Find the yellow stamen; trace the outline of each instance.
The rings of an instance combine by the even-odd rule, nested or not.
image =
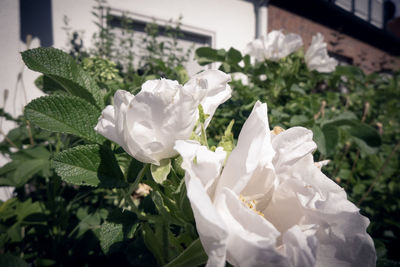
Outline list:
[[[279,126],[276,126],[274,127],[272,132],[276,135],[277,135],[285,130],[283,128]]]
[[[248,208],[256,213],[261,216],[264,217],[264,214],[256,209],[256,201],[254,200],[250,200],[252,201],[247,200],[241,195],[240,194],[239,198]]]

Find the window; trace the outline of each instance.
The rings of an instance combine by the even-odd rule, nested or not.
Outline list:
[[[160,42],[167,42],[172,40],[167,36],[168,30],[168,26],[172,22],[152,18],[132,13],[123,13],[117,10],[110,9],[111,18],[108,23],[113,33],[116,38],[121,37],[124,33],[123,29],[124,17],[130,19],[129,28],[133,29],[133,53],[137,58],[141,56],[144,50],[143,43],[144,38],[148,37],[145,28],[149,23],[156,24],[160,35],[156,38]],[[176,51],[175,54],[182,56],[189,50],[192,52],[188,56],[188,61],[185,66],[190,76],[205,68],[199,65],[194,59],[194,52],[198,47],[207,46],[213,47],[215,39],[214,37],[214,33],[204,30],[184,25],[181,25],[180,29],[182,34],[177,37],[177,47],[183,51]],[[137,68],[139,63],[136,59],[135,66]]]
[[[383,28],[383,0],[332,0],[333,3],[338,6],[366,21],[376,26],[376,27]]]

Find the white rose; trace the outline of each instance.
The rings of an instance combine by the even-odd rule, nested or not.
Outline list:
[[[129,154],[141,162],[158,164],[161,159],[173,157],[178,154],[173,148],[176,140],[189,138],[198,119],[198,105],[201,104],[205,114],[210,114],[205,123],[205,127],[209,123],[217,107],[231,97],[231,87],[227,84],[230,80],[230,76],[220,71],[214,70],[208,70],[194,76],[183,86],[176,81],[164,79],[145,81],[140,92],[135,96],[126,91],[118,90],[114,96],[114,105],[107,106],[103,111],[95,130],[107,138],[119,144]]]
[[[242,84],[243,85],[249,85],[249,79],[247,75],[241,72],[234,72],[236,73],[231,73],[232,80],[236,81],[240,81]]]
[[[249,54],[254,57],[259,61],[262,61],[266,59],[274,61],[277,61],[282,58],[285,57],[299,49],[303,44],[302,39],[299,35],[291,33],[286,35],[279,31],[272,31],[266,35],[249,43],[246,48],[245,51]]]
[[[8,200],[13,197],[13,192],[15,189],[15,187],[5,186],[0,186],[0,201],[2,201],[4,202]]]
[[[315,70],[322,73],[325,73],[334,71],[338,63],[335,59],[328,56],[327,49],[327,44],[323,41],[324,37],[319,33],[318,33],[312,37],[312,42],[305,55],[305,59],[307,66],[311,71]]]
[[[177,141],[175,147],[183,158],[182,166],[186,171],[185,180],[188,197],[191,203],[200,239],[208,256],[208,266],[224,266],[226,261],[235,266],[375,266],[376,254],[372,240],[366,232],[369,220],[360,215],[358,208],[347,200],[345,191],[322,173],[318,167],[314,165],[312,153],[317,147],[312,138],[312,132],[302,127],[296,127],[283,131],[270,132],[267,117],[267,106],[257,101],[238,138],[237,145],[228,158],[224,167],[222,167],[226,153],[219,148],[213,152],[193,141]]]

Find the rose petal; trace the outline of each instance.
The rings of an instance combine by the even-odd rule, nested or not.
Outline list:
[[[265,165],[272,161],[273,153],[274,153],[270,143],[270,132],[267,117],[267,106],[258,101],[257,101],[249,117],[246,121],[239,136],[237,145],[230,155],[216,189],[216,195],[225,187],[229,188],[238,195],[242,191],[247,184],[257,166],[261,163]]]
[[[189,141],[177,140],[174,149],[182,156],[183,160],[182,168],[186,170],[190,169],[202,183],[203,187],[207,190],[209,187],[220,174],[222,166],[226,156],[226,152],[221,148],[217,148],[215,152],[208,150],[205,146],[201,146],[198,142],[194,141]]]
[[[289,266],[287,259],[280,254],[275,248],[277,238],[280,234],[273,225],[255,212],[247,207],[238,197],[235,193],[225,187],[215,202],[218,211],[224,221],[229,227],[228,252],[227,258],[230,263],[236,266],[260,266],[264,265],[281,266]]]
[[[228,237],[227,229],[228,229],[213,205],[201,181],[196,176],[190,168],[186,170],[185,180],[187,191],[187,195],[190,201],[196,223],[196,229],[199,234],[201,242],[208,256],[207,266],[225,266],[226,252],[226,244]]]

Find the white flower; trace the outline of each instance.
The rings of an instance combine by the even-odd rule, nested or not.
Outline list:
[[[191,203],[200,239],[208,256],[208,266],[225,266],[225,260],[235,266],[355,266],[374,266],[376,258],[374,246],[371,237],[365,232],[370,220],[360,215],[358,208],[347,200],[345,191],[322,173],[318,167],[314,165],[312,153],[316,148],[311,131],[301,127],[296,127],[283,131],[270,131],[267,119],[267,105],[257,102],[241,131],[236,148],[231,153],[224,167],[222,166],[226,155],[220,148],[213,152],[193,141],[176,141],[175,149],[184,157],[182,166],[186,171],[185,179],[188,197]]]
[[[125,151],[138,160],[147,163],[159,164],[160,159],[173,157],[178,154],[173,148],[176,140],[189,138],[198,119],[198,105],[201,104],[205,114],[210,114],[205,123],[206,128],[217,107],[231,97],[231,87],[226,83],[230,81],[230,76],[220,71],[214,70],[208,70],[194,76],[183,86],[176,81],[164,79],[145,81],[140,92],[135,96],[126,91],[118,90],[114,96],[114,106],[108,105],[103,111],[95,130],[107,138],[119,144]]]
[[[325,73],[334,71],[338,63],[335,59],[328,56],[327,49],[327,44],[323,41],[324,37],[319,33],[318,33],[312,37],[312,42],[305,55],[305,59],[307,66],[311,71],[314,70]]]
[[[241,72],[234,72],[236,73],[231,73],[232,80],[236,81],[240,81],[242,84],[243,85],[249,85],[249,80],[247,75]]]
[[[4,202],[12,198],[15,187],[5,186],[0,186],[0,201],[2,201]]]
[[[247,53],[256,58],[256,60],[261,61],[266,59],[274,61],[277,61],[282,58],[285,57],[299,49],[303,45],[302,38],[298,35],[292,33],[285,35],[280,31],[272,31],[266,35],[249,43],[245,49]]]

